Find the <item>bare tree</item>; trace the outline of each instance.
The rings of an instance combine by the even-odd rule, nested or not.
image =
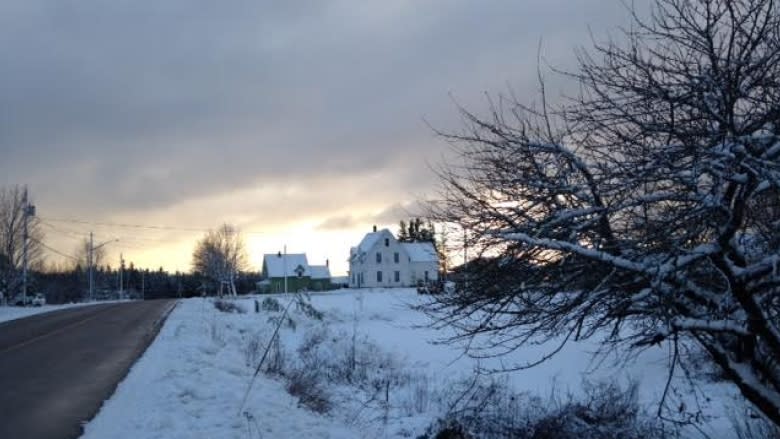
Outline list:
[[[21,289],[24,246],[24,188],[20,186],[11,186],[7,187],[0,187],[0,293],[4,290],[9,295],[17,292]],[[33,217],[28,219],[28,267],[40,266],[43,258],[43,251],[42,244],[43,233],[37,218]]]
[[[568,75],[579,82],[581,94],[554,108],[547,104],[542,80],[540,105],[525,105],[512,96],[491,100],[490,115],[483,117],[462,109],[466,127],[461,133],[443,133],[461,158],[441,169],[442,199],[431,206],[431,218],[465,228],[471,261],[464,269],[466,278],[455,295],[442,295],[428,308],[442,325],[453,325],[470,343],[472,355],[499,355],[530,342],[557,341],[551,356],[567,341],[608,334],[604,347],[630,352],[653,344],[673,343],[675,368],[689,359],[679,348],[695,346],[768,418],[780,425],[780,155],[780,17],[775,0],[656,0],[648,19],[636,14],[622,41],[597,44],[592,52],[579,55],[580,69]],[[518,369],[539,363],[515,364]]]
[[[224,287],[228,287],[228,293],[236,296],[235,280],[238,273],[247,267],[247,256],[244,242],[242,236],[234,226],[225,224],[215,231],[209,231],[197,244],[193,256],[193,265],[194,271],[202,274],[218,283],[218,294],[222,296]]]
[[[90,252],[90,242],[89,238],[84,238],[77,246],[74,253],[75,257],[72,261],[73,265],[72,268],[74,269],[81,268],[88,272],[90,262],[89,258]],[[92,253],[92,263],[93,267],[100,267],[106,259],[106,248],[103,246],[97,246]]]

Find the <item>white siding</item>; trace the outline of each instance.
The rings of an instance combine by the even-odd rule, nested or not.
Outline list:
[[[415,287],[418,280],[424,280],[424,273],[428,270],[430,281],[438,280],[438,262],[412,262],[404,246],[399,243],[389,230],[384,229],[379,232],[381,236],[367,249],[354,248],[354,252],[350,256],[350,274],[349,283],[351,287]],[[381,282],[377,280],[377,271],[382,271]],[[381,253],[381,262],[377,262],[376,253]],[[395,281],[395,271],[399,272],[399,282]],[[395,261],[394,253],[398,253],[398,262]]]

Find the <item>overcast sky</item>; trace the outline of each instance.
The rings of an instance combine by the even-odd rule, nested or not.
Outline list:
[[[286,243],[290,252],[307,252],[313,264],[329,259],[336,275],[345,272],[348,251],[373,224],[394,226],[408,207],[431,192],[436,181],[429,167],[446,155],[447,145],[433,135],[425,120],[443,130],[458,129],[458,116],[452,99],[477,111],[485,107],[483,92],[499,93],[511,87],[519,96],[534,100],[538,45],[541,40],[544,61],[563,69],[574,65],[574,49],[589,44],[589,29],[600,38],[628,21],[620,0],[410,1],[287,1],[283,2],[196,0],[5,0],[0,3],[0,185],[28,183],[51,248],[74,254],[77,241],[92,229],[99,240],[120,239],[110,246],[109,258],[121,252],[138,265],[189,271],[191,250],[201,231],[229,221],[245,231],[253,264],[258,265],[264,252],[275,252]],[[177,229],[120,227],[115,224],[165,226]],[[559,78],[550,83],[565,88]],[[64,222],[60,218],[95,223]]]

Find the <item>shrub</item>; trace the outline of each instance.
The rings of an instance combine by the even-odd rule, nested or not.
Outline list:
[[[320,311],[313,307],[306,297],[302,295],[298,295],[296,299],[296,306],[297,310],[301,312],[308,317],[317,320],[323,320],[324,314]]]
[[[575,439],[660,439],[668,436],[659,420],[644,415],[638,407],[636,383],[623,389],[614,384],[584,384],[584,396],[578,400],[569,395],[565,401],[552,398],[548,401],[526,395],[512,393],[501,381],[492,381],[486,384],[473,385],[467,393],[459,396],[463,405],[432,425],[420,439],[433,439],[442,437],[457,438]]]
[[[269,351],[265,363],[265,372],[269,374],[278,375],[284,375],[287,362],[285,351],[279,337],[275,337],[271,342],[270,346],[268,346]]]
[[[244,348],[244,352],[245,362],[248,367],[255,368],[261,356],[262,341],[259,334],[255,333],[250,336]]]
[[[276,312],[280,312],[284,309],[280,302],[276,299],[271,297],[267,297],[262,300],[261,307],[264,311]]]
[[[297,326],[296,322],[290,317],[285,315],[280,316],[270,316],[267,321],[274,326],[278,325],[281,318],[281,324],[286,327],[294,331],[296,330]]]
[[[731,420],[737,439],[780,439],[780,428],[772,423],[764,416],[760,413],[758,413],[751,407],[744,407],[740,411],[733,413]]]
[[[417,437],[417,439],[471,439],[472,437],[461,424],[453,420],[446,421],[441,421],[436,423],[435,426],[430,427],[426,433]]]
[[[332,405],[328,396],[322,386],[320,375],[315,371],[309,371],[298,369],[287,377],[287,390],[290,395],[297,397],[301,405],[317,413],[324,414],[330,410]]]
[[[222,299],[218,299],[213,302],[216,309],[222,312],[243,314],[248,311],[242,306],[232,301]]]

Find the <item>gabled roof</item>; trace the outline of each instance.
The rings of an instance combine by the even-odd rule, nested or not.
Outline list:
[[[331,277],[329,267],[325,266],[311,265],[309,267],[311,275],[311,279],[330,279]]]
[[[438,262],[439,260],[438,255],[432,242],[414,242],[412,243],[401,243],[402,248],[405,250],[409,257],[411,262]]]
[[[358,246],[359,252],[368,252],[381,238],[387,234],[393,234],[387,229],[383,229],[376,232],[367,233],[363,239]]]
[[[309,265],[305,254],[264,254],[264,265],[267,272],[267,277],[272,278],[285,277],[285,270],[287,277],[298,277],[298,272],[295,270],[299,267],[303,268],[302,276],[311,276]]]
[[[392,232],[385,228],[376,232],[371,232],[366,234],[357,247],[350,250],[352,259],[368,252],[381,238],[386,236],[393,237]]]

